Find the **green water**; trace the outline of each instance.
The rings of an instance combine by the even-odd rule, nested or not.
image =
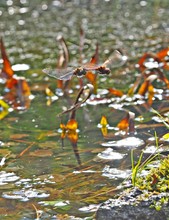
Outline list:
[[[122,134],[114,136],[115,129],[109,130],[110,136],[105,140],[98,126],[102,115],[106,115],[110,126],[114,128],[123,117],[125,113],[108,105],[118,101],[112,98],[106,104],[99,104],[98,100],[93,104],[89,103],[82,108],[77,110],[76,117],[79,127],[78,150],[80,163],[75,155],[70,141],[65,139],[63,149],[60,137],[59,129],[60,119],[56,116],[66,107],[70,108],[70,103],[74,101],[78,91],[75,87],[78,82],[76,78],[72,85],[73,93],[66,97],[61,96],[49,106],[46,105],[46,98],[45,89],[47,85],[54,93],[56,89],[56,80],[45,75],[41,70],[49,66],[55,68],[59,52],[58,44],[56,38],[59,34],[63,35],[69,48],[71,65],[78,66],[79,60],[79,30],[81,26],[85,32],[84,49],[84,61],[89,61],[94,52],[96,42],[99,42],[99,56],[100,62],[105,61],[114,49],[121,49],[128,57],[128,63],[123,67],[112,69],[111,75],[107,77],[99,77],[98,86],[101,92],[110,87],[114,87],[126,92],[138,73],[134,66],[141,55],[148,51],[155,52],[168,46],[169,39],[168,35],[169,29],[168,23],[169,6],[168,1],[110,1],[93,0],[89,1],[62,1],[56,0],[52,1],[28,0],[0,0],[0,34],[3,38],[6,49],[12,65],[19,64],[29,64],[29,69],[25,71],[16,71],[17,76],[26,76],[34,97],[28,110],[23,112],[13,111],[0,123],[0,139],[2,143],[0,149],[1,158],[8,155],[5,164],[1,169],[0,178],[0,187],[1,193],[0,204],[0,219],[36,219],[36,209],[42,212],[42,219],[62,219],[63,215],[67,219],[76,219],[92,216],[96,209],[89,206],[99,204],[112,196],[116,193],[112,189],[122,182],[123,178],[102,175],[106,166],[123,170],[130,169],[130,160],[127,149],[119,151],[127,155],[121,160],[113,159],[109,160],[98,158],[98,154],[106,149],[101,143],[113,140],[124,138]],[[144,117],[144,121],[151,124],[150,119],[152,114],[147,111],[144,105],[129,105],[124,107],[136,113],[136,117],[141,115]],[[154,127],[147,127],[138,131],[137,136],[143,140],[154,136]],[[168,98],[153,103],[153,107],[159,110],[168,107]],[[155,129],[160,137],[168,131],[162,126]],[[65,124],[69,118],[66,113],[62,118]],[[22,156],[18,156],[25,148],[29,148]],[[4,85],[1,83],[1,93],[4,94]]]

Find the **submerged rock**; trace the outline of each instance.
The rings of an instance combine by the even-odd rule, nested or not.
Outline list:
[[[142,191],[138,190],[139,189],[135,189],[131,191],[124,195],[120,194],[118,199],[111,199],[102,204],[99,208],[96,213],[96,220],[167,220],[169,215],[169,203],[162,206],[160,210],[158,211],[153,207],[151,207],[163,197],[164,196],[160,194],[156,195],[152,195],[151,197],[147,198],[141,198],[143,194]]]

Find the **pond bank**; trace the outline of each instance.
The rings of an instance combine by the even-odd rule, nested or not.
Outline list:
[[[169,215],[169,203],[163,205],[159,211],[152,207],[154,204],[164,196],[162,193],[158,195],[152,195],[150,198],[142,200],[139,201],[139,198],[143,195],[143,191],[136,189],[138,188],[135,188],[130,191],[123,193],[119,195],[119,198],[115,199],[111,199],[103,203],[99,208],[96,214],[96,220],[129,220],[127,219],[134,220],[143,220],[141,219],[148,220],[167,220]]]

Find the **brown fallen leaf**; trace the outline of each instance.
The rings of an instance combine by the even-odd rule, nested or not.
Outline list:
[[[22,139],[23,138],[31,136],[28,134],[12,134],[11,136],[10,134],[10,139]]]
[[[36,150],[34,151],[29,153],[30,156],[41,157],[49,157],[53,155],[53,152],[50,150]]]

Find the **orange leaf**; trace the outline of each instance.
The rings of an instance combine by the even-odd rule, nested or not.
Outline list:
[[[112,88],[110,88],[109,91],[109,93],[119,97],[122,97],[123,96],[123,92],[119,90]]]
[[[156,55],[159,59],[163,59],[167,56],[169,56],[169,48],[165,48],[156,53]]]
[[[5,78],[9,78],[13,76],[14,72],[12,69],[10,62],[6,53],[6,52],[3,42],[2,37],[0,42],[1,46],[1,53],[3,61],[3,64],[2,73]]]
[[[98,44],[97,42],[96,47],[95,54],[93,55],[89,63],[92,64],[97,64],[99,61],[99,52],[98,54],[99,48]]]
[[[142,71],[146,70],[145,69],[144,63],[147,58],[151,57],[151,55],[147,53],[145,53],[139,60],[138,62],[140,70]]]
[[[21,88],[22,86],[21,91],[22,89],[22,93],[25,97],[26,96],[32,95],[31,94],[30,88],[26,80],[25,79],[21,79],[19,82],[21,83]]]
[[[153,102],[154,92],[154,88],[152,84],[151,83],[148,87],[148,104],[151,106]]]
[[[97,75],[89,71],[89,72],[86,73],[85,77],[93,84],[95,82]]]
[[[17,79],[10,77],[12,78],[7,79],[6,84],[6,88],[11,89],[17,85],[18,81]]]
[[[57,80],[57,88],[62,89],[63,89],[63,83],[64,85],[63,80]]]
[[[123,118],[118,124],[117,126],[120,130],[124,130],[128,128],[129,126],[129,118],[127,114],[127,117]]]
[[[168,89],[169,87],[169,80],[165,77],[163,72],[158,69],[158,71],[157,69],[159,77],[167,86]]]
[[[148,89],[149,83],[149,81],[144,81],[141,86],[138,92],[138,94],[144,96]]]
[[[129,111],[126,116],[126,117],[121,120],[118,124],[117,126],[120,130],[124,130],[128,129],[129,134],[130,133],[134,133],[135,132],[134,123],[135,114],[133,112]]]

